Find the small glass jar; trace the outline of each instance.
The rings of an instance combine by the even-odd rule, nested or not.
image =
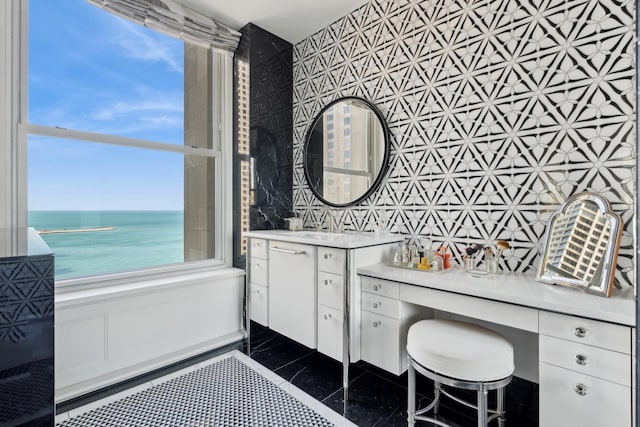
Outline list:
[[[469,255],[465,255],[463,260],[464,266],[464,270],[469,271],[474,269],[475,267],[475,258]]]
[[[402,259],[402,244],[399,244],[395,251],[393,260],[393,264],[397,266],[401,265]]]
[[[494,256],[492,252],[487,251],[486,253],[485,251],[484,265],[485,271],[489,273],[493,273],[493,269],[495,266],[495,261],[497,257]]]
[[[408,265],[410,261],[410,255],[408,246],[405,244],[402,245],[401,258],[401,264],[404,266]]]
[[[490,263],[488,265],[488,271],[491,273],[498,273],[499,269],[499,257],[495,256],[494,256]]]

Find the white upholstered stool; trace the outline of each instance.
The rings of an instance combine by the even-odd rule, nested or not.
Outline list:
[[[439,399],[442,394],[468,407],[476,408],[478,412],[478,426],[483,427],[492,419],[498,418],[500,427],[504,426],[505,417],[504,402],[504,387],[510,382],[514,369],[513,347],[510,342],[499,334],[486,328],[466,322],[433,319],[419,321],[410,327],[407,338],[407,349],[409,362],[408,371],[408,425],[413,426],[416,420],[426,421],[443,426],[448,425],[439,420],[421,415],[433,409],[435,417],[438,412]],[[422,409],[416,411],[415,371],[434,381],[435,396],[433,403]],[[477,391],[477,406],[453,396],[443,389],[442,385]],[[488,390],[497,390],[497,409],[489,410],[487,406]]]

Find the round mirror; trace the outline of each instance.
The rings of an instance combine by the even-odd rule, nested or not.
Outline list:
[[[390,146],[388,128],[379,110],[371,103],[363,99],[355,97],[345,97],[334,101],[325,107],[314,120],[308,132],[305,143],[303,164],[306,179],[312,192],[325,204],[336,207],[343,207],[355,205],[370,195],[381,182],[388,166]]]

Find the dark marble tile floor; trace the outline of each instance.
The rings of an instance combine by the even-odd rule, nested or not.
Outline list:
[[[269,329],[252,322],[250,356],[264,366],[361,427],[385,427],[406,426],[407,374],[396,376],[363,361],[350,366],[350,395],[347,412],[343,413],[342,364],[330,358],[291,340]],[[235,343],[213,351],[173,364],[152,372],[57,405],[56,412],[62,413],[99,399],[235,349],[247,352],[247,341]],[[514,379],[507,389],[507,426],[528,427],[538,426],[538,385],[518,378]],[[441,404],[440,415],[441,419],[455,427],[476,426],[475,411],[445,400]],[[432,383],[428,379],[418,376],[417,383],[419,406],[426,406],[433,396]],[[465,398],[472,401],[476,395],[468,391]],[[420,427],[433,425],[429,423],[416,423]],[[496,404],[490,398],[490,405]],[[491,425],[498,425],[495,420]]]
[[[250,356],[255,360],[339,413],[343,412],[342,364],[260,325],[252,322]],[[406,426],[407,374],[396,376],[364,362],[358,362],[350,367],[350,395],[346,417],[359,426],[364,427],[383,427]],[[537,414],[538,388],[536,384],[515,377],[506,390],[507,406],[507,426],[528,427],[537,425]],[[476,426],[475,411],[444,399],[441,405],[440,416],[444,421],[456,426]],[[428,379],[418,376],[417,386],[419,406],[425,406],[433,396],[432,383]],[[473,401],[475,394],[471,392],[467,396]],[[430,426],[430,423],[417,423],[418,426]],[[498,425],[495,419],[490,425]]]

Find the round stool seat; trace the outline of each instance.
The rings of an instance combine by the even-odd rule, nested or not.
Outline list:
[[[474,324],[458,321],[434,319],[418,321],[409,328],[407,339],[407,350],[410,357],[416,362],[428,369],[451,378],[477,382],[494,381],[510,376],[514,370],[513,346],[501,335],[491,330]]]

